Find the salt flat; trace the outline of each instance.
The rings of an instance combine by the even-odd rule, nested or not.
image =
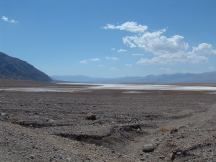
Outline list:
[[[4,88],[0,88],[0,91],[11,91],[30,92],[66,92],[70,93],[82,91],[83,92],[87,92],[90,90],[132,90],[136,91],[153,90],[161,90],[180,91],[216,91],[216,87],[212,86],[196,86],[176,85],[163,85],[143,84],[102,84],[74,83],[60,83],[53,87],[22,87]],[[78,85],[82,86],[80,88],[74,87],[60,87],[63,85],[67,85],[74,86]],[[59,88],[58,86],[59,84]]]
[[[95,89],[110,89],[115,90],[113,89],[120,90],[171,90],[188,91],[216,91],[216,87],[210,86],[191,86],[173,85],[160,85],[142,84],[102,84],[98,86],[94,86],[90,88]]]

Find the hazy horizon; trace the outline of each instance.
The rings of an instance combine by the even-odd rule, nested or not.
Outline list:
[[[180,72],[168,73],[154,74],[138,75],[124,75],[120,76],[122,75],[115,77],[116,76],[111,77],[113,76],[103,76],[99,77],[101,76],[86,75],[77,74],[67,75],[63,75],[59,74],[59,75],[57,74],[49,76],[51,77],[60,76],[64,77],[77,76],[85,77],[100,78],[106,78],[104,79],[109,78],[107,79],[111,78],[115,78],[130,77],[140,77],[153,76],[168,75],[183,74],[196,74],[211,73],[216,72],[216,71],[206,71],[202,72]]]
[[[28,62],[51,76],[56,75],[69,76],[79,75],[95,77],[111,78],[131,76],[140,76],[181,73],[198,73],[216,71],[216,40],[214,36],[216,35],[215,9],[216,1],[212,0],[205,1],[201,0],[181,1],[175,1],[171,0],[161,1],[151,0],[143,1],[139,0],[135,1],[123,0],[116,1],[112,0],[108,1],[94,0],[90,2],[85,0],[69,1],[42,0],[34,1],[23,0],[18,3],[14,0],[0,1],[0,51]]]

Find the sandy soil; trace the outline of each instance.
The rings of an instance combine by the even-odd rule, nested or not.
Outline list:
[[[85,161],[100,162],[106,161],[115,162],[134,162],[143,161],[150,162],[189,161],[204,162],[216,161],[216,94],[203,91],[141,91],[138,93],[128,93],[124,90],[102,90],[83,91],[71,93],[47,92],[14,92],[0,91],[0,162],[7,162],[87,162]],[[19,87],[54,87],[57,85],[51,84],[24,83],[4,82],[0,82],[0,87]]]

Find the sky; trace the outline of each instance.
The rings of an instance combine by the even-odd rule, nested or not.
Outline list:
[[[216,71],[216,0],[101,0],[39,0],[35,1],[31,0],[0,0],[0,51],[24,60],[50,75],[84,75],[101,77],[142,76],[153,74],[190,73],[199,73],[209,71]]]

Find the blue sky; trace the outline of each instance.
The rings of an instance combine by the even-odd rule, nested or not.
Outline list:
[[[200,72],[216,70],[216,0],[117,0],[39,0],[35,1],[25,0],[0,0],[0,51],[4,52],[27,61],[50,75],[86,75],[102,77],[135,76],[142,76],[150,74],[157,74],[183,72]]]

